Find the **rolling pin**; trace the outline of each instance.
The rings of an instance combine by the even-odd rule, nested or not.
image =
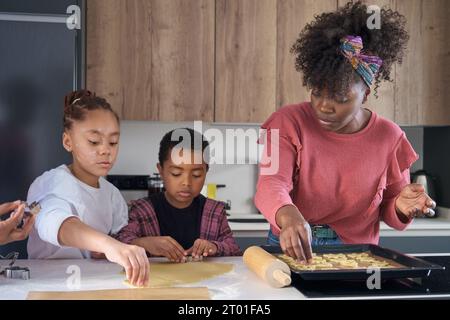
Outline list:
[[[256,246],[252,246],[245,250],[243,257],[244,264],[251,270],[256,273],[259,277],[268,283],[273,287],[279,288],[284,287],[290,285],[291,281],[291,272],[289,266],[284,262],[278,259],[263,249]]]

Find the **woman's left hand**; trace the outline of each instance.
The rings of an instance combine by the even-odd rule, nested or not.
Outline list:
[[[435,201],[428,196],[425,192],[424,187],[420,184],[409,184],[403,188],[396,200],[395,205],[397,212],[401,213],[410,219],[417,217],[430,216],[434,216],[435,213],[433,209],[435,209],[436,205]]]

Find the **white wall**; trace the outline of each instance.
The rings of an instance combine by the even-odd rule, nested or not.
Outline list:
[[[119,156],[115,165],[109,174],[138,175],[146,175],[157,172],[156,167],[158,159],[159,142],[165,133],[175,128],[189,127],[194,128],[194,122],[182,122],[170,123],[143,121],[122,121],[121,126],[121,135]],[[253,198],[255,191],[258,170],[256,164],[212,164],[209,171],[206,179],[206,183],[226,184],[226,187],[218,189],[217,194],[217,199],[225,201],[231,200],[231,214],[241,214],[256,213],[257,211],[253,204]],[[219,130],[223,133],[228,129],[254,129],[256,133],[260,126],[256,124],[244,125],[238,125],[202,124],[203,131],[213,128]],[[255,157],[246,155],[240,153],[237,158],[242,161],[246,160],[245,163],[256,162]],[[128,199],[145,195],[145,193],[124,192],[124,196]],[[230,144],[225,141],[222,145],[225,154],[230,154]],[[256,142],[257,134],[253,138],[249,139],[251,148],[256,148]]]

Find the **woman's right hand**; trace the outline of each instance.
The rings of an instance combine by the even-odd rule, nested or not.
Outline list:
[[[18,229],[18,226],[22,220],[24,215],[25,205],[19,201],[15,201],[15,202],[0,204],[0,216],[9,212],[14,211],[9,218],[3,221],[0,220],[0,245],[6,244],[10,242],[23,240],[27,238],[33,227],[35,220],[34,214],[29,217],[24,219],[24,223],[22,227]]]
[[[150,236],[137,239],[134,244],[138,245],[146,249],[151,255],[156,256],[163,256],[173,262],[186,262],[187,253],[184,249],[176,240],[169,236]]]
[[[111,238],[112,242],[105,246],[104,254],[109,261],[119,264],[125,269],[127,279],[132,285],[140,287],[144,286],[148,283],[149,277],[149,261],[146,254],[145,249],[138,246],[125,244]]]
[[[277,224],[279,225],[281,230],[279,239],[281,248],[283,252],[294,259],[310,263],[312,260],[312,247],[311,249],[312,234],[310,226],[295,206],[288,205],[279,209],[276,215]]]

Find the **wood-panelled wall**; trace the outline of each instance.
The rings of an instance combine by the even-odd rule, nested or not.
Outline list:
[[[396,107],[395,120],[401,124],[433,124],[437,125],[450,124],[450,0],[396,0],[397,9],[404,14],[408,20],[408,27],[411,37],[408,49],[408,54],[403,64],[396,69],[395,98]]]
[[[87,0],[87,87],[107,97],[123,119],[172,121],[183,120],[198,120],[224,122],[262,122],[278,108],[286,104],[309,100],[309,93],[302,85],[302,76],[296,72],[290,48],[302,29],[315,15],[325,11],[331,11],[344,4],[344,0]],[[403,65],[394,67],[392,74],[393,82],[383,84],[379,89],[379,98],[370,97],[367,106],[378,113],[401,124],[450,124],[450,45],[448,33],[450,26],[450,0],[365,0],[369,3],[396,9],[406,16],[411,38]]]
[[[90,0],[87,3],[87,69],[86,86],[100,94],[104,94],[122,118],[132,120],[154,120],[169,121],[201,119],[207,121],[212,121],[214,112],[214,82],[215,2],[210,0],[198,0],[192,1],[174,0]]]

